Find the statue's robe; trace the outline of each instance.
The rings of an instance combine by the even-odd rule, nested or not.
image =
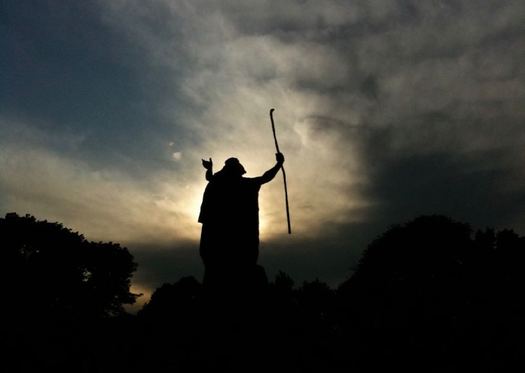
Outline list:
[[[199,221],[202,225],[200,248],[200,254],[206,267],[235,268],[250,266],[254,266],[257,261],[259,249],[259,239],[258,194],[263,181],[261,177],[254,178],[232,177],[216,173],[205,189],[199,217]]]

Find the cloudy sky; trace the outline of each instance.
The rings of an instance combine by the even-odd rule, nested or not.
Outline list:
[[[443,213],[481,228],[487,226],[510,227],[525,235],[525,67],[525,3],[521,0],[464,0],[226,1],[182,0],[30,1],[4,0],[0,6],[0,214],[13,211],[63,223],[92,240],[113,240],[127,246],[139,263],[134,288],[147,294],[158,285],[189,275],[202,276],[197,249],[200,230],[197,217],[205,181],[200,159],[212,157],[217,171],[228,156],[238,156],[251,177],[259,175],[274,164],[274,147],[268,113],[274,107],[281,150],[285,153],[294,234],[287,236],[281,176],[261,189],[261,261],[270,276],[283,269],[299,281],[318,278],[335,285],[349,275],[366,243],[394,223],[401,223],[421,214]]]

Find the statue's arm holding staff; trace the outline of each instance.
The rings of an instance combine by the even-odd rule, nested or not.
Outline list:
[[[280,153],[276,153],[276,164],[272,168],[267,171],[261,176],[257,178],[256,179],[262,184],[266,183],[272,180],[276,175],[281,168],[285,160],[283,154],[279,152]]]

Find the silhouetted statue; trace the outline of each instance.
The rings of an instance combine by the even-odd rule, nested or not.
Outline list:
[[[258,193],[262,185],[272,180],[280,169],[284,161],[283,153],[277,153],[275,165],[261,176],[253,178],[242,177],[247,172],[236,157],[227,159],[222,170],[213,175],[212,168],[212,160],[203,161],[203,166],[207,169],[206,178],[209,182],[205,190],[200,212],[199,221],[202,225],[200,248],[200,254],[205,266],[204,286],[209,286],[211,281],[217,284],[237,277],[237,283],[243,282],[250,283],[250,276],[258,276],[256,269],[259,247],[259,236]],[[248,276],[248,278],[238,278],[238,276]]]

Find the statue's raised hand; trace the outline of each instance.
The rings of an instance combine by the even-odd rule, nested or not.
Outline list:
[[[207,170],[211,170],[213,166],[212,158],[209,158],[209,160],[206,160],[202,159],[202,163],[203,167]]]

